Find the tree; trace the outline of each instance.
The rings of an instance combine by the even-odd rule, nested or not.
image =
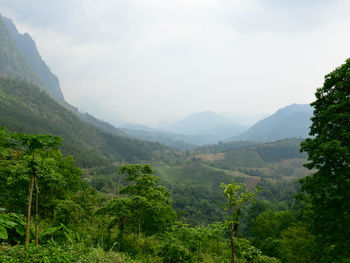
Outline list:
[[[138,237],[144,232],[148,234],[153,234],[163,230],[175,220],[176,215],[171,206],[171,202],[169,197],[169,193],[165,187],[158,185],[160,178],[153,175],[154,172],[150,165],[128,164],[120,166],[119,174],[126,175],[126,179],[129,184],[121,188],[120,193],[124,196],[117,197],[110,202],[103,208],[98,211],[98,214],[108,214],[114,218],[110,224],[109,228],[119,225],[120,236],[121,235],[126,225],[126,221],[130,230],[137,233]]]
[[[305,194],[305,198],[310,201],[311,208],[311,221],[312,231],[316,236],[316,240],[320,250],[319,254],[322,260],[336,262],[340,261],[345,258],[350,258],[350,139],[350,58],[345,63],[326,76],[323,87],[317,89],[316,94],[316,100],[310,105],[314,107],[314,116],[311,118],[312,122],[310,133],[311,138],[306,139],[301,145],[301,151],[307,152],[309,162],[304,166],[310,169],[314,169],[312,175],[306,177],[301,180],[301,191]]]
[[[38,208],[39,196],[38,177],[41,172],[42,171],[49,166],[48,163],[45,163],[45,160],[41,158],[40,153],[47,149],[54,149],[62,143],[62,138],[57,136],[45,135],[29,135],[18,133],[13,135],[13,138],[19,142],[25,149],[23,153],[24,159],[29,169],[31,176],[28,194],[28,206],[26,226],[25,239],[25,245],[28,246],[29,244],[29,234],[31,214],[31,207],[34,184],[36,189],[35,214],[35,234],[36,240],[35,242],[38,246]]]
[[[56,179],[57,164],[54,158],[51,158],[52,152],[47,156],[46,152],[56,148],[63,142],[61,137],[49,135],[34,134],[26,135],[28,134],[10,132],[5,128],[1,128],[0,131],[1,168],[4,168],[6,174],[7,172],[5,187],[9,186],[10,189],[15,190],[20,186],[24,186],[29,176],[29,186],[27,198],[27,212],[25,238],[25,245],[29,246],[31,216],[33,192],[35,186],[35,242],[38,246],[38,221],[39,199],[39,178],[52,177]],[[47,180],[48,183],[53,183],[55,188],[59,185],[59,180]],[[16,201],[20,200],[19,196],[13,196],[8,200]],[[15,191],[8,191],[13,195]]]
[[[259,188],[255,188],[254,191],[248,191],[245,186],[246,185],[235,183],[230,184],[220,184],[227,199],[227,203],[225,209],[231,212],[229,220],[225,220],[224,224],[227,228],[231,225],[230,241],[231,247],[231,263],[235,263],[236,259],[235,237],[239,227],[242,210],[247,204],[250,201],[255,198],[256,193],[259,191]]]

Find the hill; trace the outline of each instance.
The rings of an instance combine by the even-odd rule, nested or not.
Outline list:
[[[306,154],[300,152],[300,143],[304,140],[300,139],[288,139],[269,143],[261,144],[257,144],[253,146],[243,147],[215,153],[199,153],[195,154],[195,157],[202,161],[206,162],[212,166],[223,169],[230,170],[236,170],[252,176],[256,176],[260,178],[291,179],[301,178],[307,174],[307,170],[302,165],[306,160]]]
[[[307,104],[293,104],[280,109],[274,114],[260,121],[254,125],[246,131],[239,135],[230,137],[224,141],[253,141],[266,142],[279,140],[289,138],[307,138],[309,133],[309,127],[311,124],[310,118],[311,118],[313,114],[313,110],[311,106]]]
[[[151,161],[157,154],[157,159],[161,159],[159,152],[168,150],[166,147],[156,143],[146,142],[117,135],[105,132],[83,121],[70,111],[66,109],[37,87],[24,81],[2,77],[0,77],[0,125],[5,126],[12,131],[31,133],[38,133],[58,135],[64,137],[64,143],[62,149],[64,153],[73,155],[77,161],[81,166],[88,167],[106,164],[113,162],[136,162]]]

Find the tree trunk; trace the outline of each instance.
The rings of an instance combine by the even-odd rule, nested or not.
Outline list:
[[[140,211],[138,221],[138,239],[140,237],[141,229],[141,221],[143,209],[143,207],[141,207],[139,213]]]
[[[232,226],[231,235],[231,263],[235,263],[236,259],[236,251],[234,239],[235,239],[235,235],[238,229],[238,223],[234,223]]]
[[[39,194],[39,190],[38,186],[37,177],[35,177],[36,194],[36,203],[35,220],[35,245],[37,246],[39,245],[38,238],[38,206]]]
[[[34,175],[32,175],[30,182],[28,197],[28,207],[27,216],[26,225],[25,240],[25,244],[26,248],[29,244],[30,232],[30,228],[31,210],[32,196],[33,192],[34,180]]]
[[[118,174],[118,181],[117,194],[118,198],[120,195],[120,180],[121,176],[122,175]]]

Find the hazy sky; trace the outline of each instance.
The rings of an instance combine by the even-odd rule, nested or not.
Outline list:
[[[67,101],[80,108],[106,120],[122,118],[138,122],[145,123],[171,116],[180,116],[207,110],[248,114],[261,112],[272,113],[281,107],[294,103],[310,103],[313,99],[316,88],[322,85],[324,76],[345,61],[350,55],[350,1],[346,0],[152,0],[0,0],[0,13],[12,19],[22,33],[28,32],[36,42],[40,53],[51,69],[59,77],[64,95]]]

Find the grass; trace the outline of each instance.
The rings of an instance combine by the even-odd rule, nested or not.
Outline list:
[[[57,246],[53,243],[48,245],[35,247],[36,246],[30,246],[26,249],[23,245],[11,246],[4,244],[0,245],[0,263],[52,263],[50,262],[59,263],[68,263],[72,262],[81,263],[120,263],[128,263],[135,262],[123,254],[112,251],[105,251],[101,248],[96,248],[88,247],[81,243]]]

